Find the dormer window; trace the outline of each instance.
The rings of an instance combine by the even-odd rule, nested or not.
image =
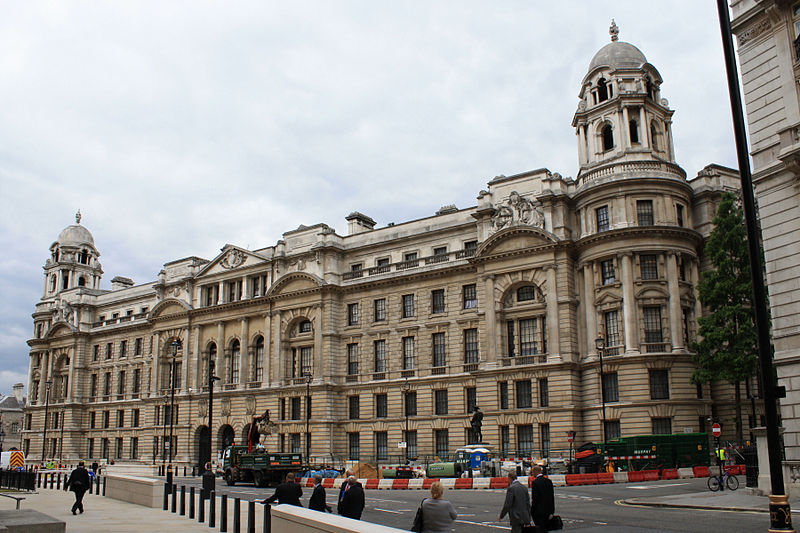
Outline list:
[[[598,102],[602,102],[608,100],[610,97],[610,87],[607,83],[605,79],[601,77],[598,81],[597,90],[598,98]]]
[[[637,143],[641,142],[639,140],[638,124],[636,120],[629,120],[629,135],[631,144]]]
[[[86,286],[86,282],[84,277],[82,275],[78,280],[78,286],[82,287]]]
[[[605,124],[601,131],[603,150],[604,152],[612,150],[614,146],[613,130],[610,124]]]
[[[79,254],[79,263],[84,264],[88,264],[89,262],[89,255],[87,250],[83,249]]]

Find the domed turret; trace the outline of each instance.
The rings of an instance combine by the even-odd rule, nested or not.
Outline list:
[[[673,111],[668,108],[668,102],[660,97],[661,77],[656,68],[648,62],[644,54],[634,45],[618,40],[619,29],[612,19],[610,30],[611,42],[600,49],[591,60],[579,94],[580,101],[573,122],[578,137],[579,161],[582,171],[619,159],[655,159],[674,163],[674,155],[671,132],[671,118]]]
[[[45,275],[44,298],[51,297],[63,290],[79,287],[99,288],[102,273],[102,269],[98,260],[100,253],[95,249],[93,236],[89,230],[80,224],[82,214],[78,211],[75,218],[76,223],[68,226],[60,233],[57,239],[50,247],[51,255],[45,266]]]

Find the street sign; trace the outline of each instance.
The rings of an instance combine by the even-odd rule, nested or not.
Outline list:
[[[407,443],[403,441],[397,443],[397,447],[402,449],[403,448],[407,448]]]
[[[567,432],[567,437],[568,443],[572,443],[574,438],[575,433],[574,431],[571,431]]]
[[[712,426],[712,433],[714,437],[720,437],[721,433],[721,427],[719,423],[714,423]]]

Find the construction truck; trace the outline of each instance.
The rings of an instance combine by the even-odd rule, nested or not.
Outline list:
[[[491,452],[488,448],[481,446],[467,446],[456,450],[452,461],[431,463],[427,466],[426,475],[429,478],[456,477],[460,477],[466,472],[480,468],[482,462],[489,460],[491,457]]]
[[[228,486],[232,486],[239,482],[251,482],[260,487],[277,484],[283,481],[287,473],[300,471],[303,467],[302,455],[298,453],[274,453],[260,447],[248,452],[248,446],[232,445],[225,449],[222,455],[222,462],[223,476]]]

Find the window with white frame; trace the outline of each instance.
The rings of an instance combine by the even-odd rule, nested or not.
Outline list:
[[[446,360],[446,348],[445,333],[441,332],[432,334],[433,367],[445,367],[447,363]]]
[[[415,368],[415,340],[413,336],[402,337],[403,363],[403,370],[410,370]]]
[[[348,363],[347,370],[348,375],[357,375],[359,371],[358,368],[358,343],[351,343],[347,345],[347,359]]]
[[[463,309],[472,309],[477,307],[477,288],[475,284],[470,284],[462,286],[463,304]]]
[[[386,340],[375,340],[374,343],[374,372],[379,373],[386,372]]]
[[[402,318],[407,318],[415,316],[414,295],[412,294],[407,294],[402,296]]]
[[[609,216],[609,210],[607,205],[603,205],[605,206],[598,207],[595,211],[597,228],[597,232],[607,231],[610,229]]]
[[[616,277],[615,272],[614,263],[612,259],[600,261],[601,273],[601,280],[603,285],[611,284],[616,282]]]
[[[464,360],[465,364],[470,364],[477,363],[479,360],[478,332],[477,328],[472,328],[464,330]]]

